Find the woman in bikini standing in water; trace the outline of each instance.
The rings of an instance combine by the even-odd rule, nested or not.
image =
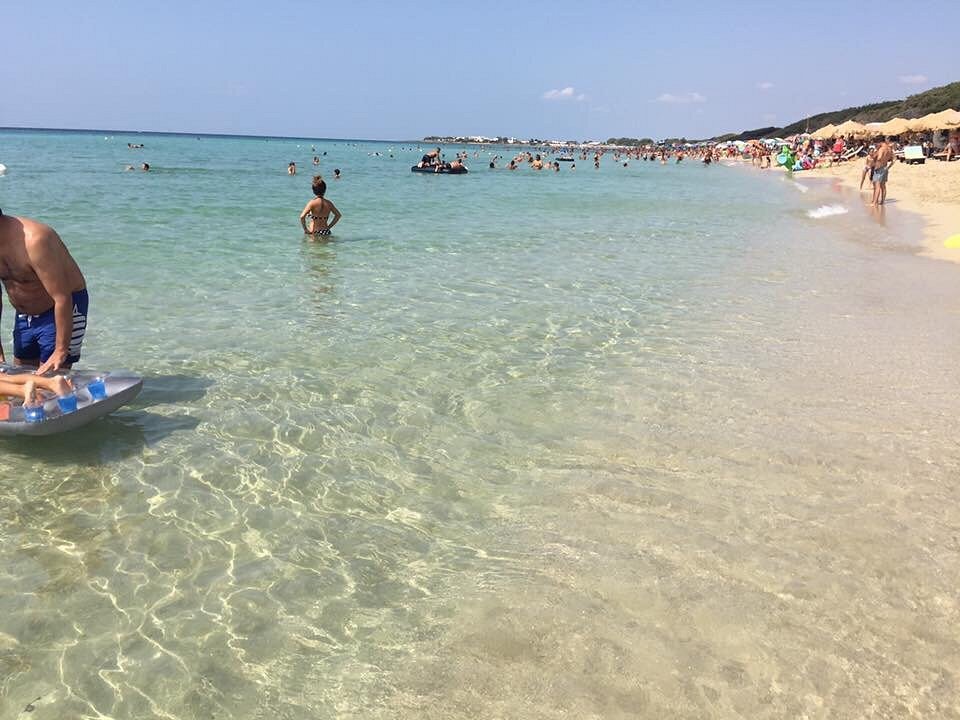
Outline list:
[[[324,198],[326,184],[321,175],[315,175],[312,182],[312,189],[316,197],[310,200],[304,208],[300,216],[300,221],[305,234],[317,236],[329,236],[333,227],[341,218],[341,214],[332,202]],[[332,222],[329,220],[331,213],[334,217]],[[307,221],[308,217],[310,221],[308,228]]]

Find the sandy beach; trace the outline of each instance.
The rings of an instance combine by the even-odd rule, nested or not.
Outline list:
[[[921,165],[909,165],[898,162],[891,168],[888,185],[888,202],[892,208],[919,214],[925,221],[924,254],[940,259],[960,263],[960,248],[948,248],[943,245],[947,238],[960,233],[960,162],[949,163],[930,160]],[[825,177],[836,178],[852,188],[859,187],[863,164],[863,159],[856,159],[846,163],[803,171],[801,177]],[[869,202],[871,187],[868,179],[864,184],[863,191],[865,202]]]

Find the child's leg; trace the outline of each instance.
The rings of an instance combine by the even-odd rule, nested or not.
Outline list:
[[[25,394],[24,383],[20,383],[10,382],[10,377],[0,377],[0,395],[10,396],[22,398],[25,398]],[[10,376],[14,378],[18,376]]]
[[[50,378],[23,373],[21,374],[0,375],[0,394],[26,398],[28,393],[25,386],[38,387],[60,396],[69,394],[73,388],[67,377],[55,376]]]

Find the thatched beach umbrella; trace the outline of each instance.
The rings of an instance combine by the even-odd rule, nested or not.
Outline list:
[[[872,123],[868,123],[862,126],[860,130],[854,131],[854,135],[859,138],[873,138],[882,134],[880,127],[884,124],[876,121]]]
[[[864,125],[851,120],[848,120],[836,127],[834,131],[837,136],[857,135],[861,133],[866,129]]]
[[[878,133],[885,136],[897,136],[911,131],[911,125],[908,120],[901,118],[894,118],[881,124],[876,128]]]
[[[820,128],[812,133],[812,137],[816,139],[828,139],[836,136],[836,128],[833,124],[829,124]]]
[[[941,112],[933,114],[924,119],[930,121],[930,129],[936,130],[955,129],[960,128],[960,111],[951,109],[948,109]]]

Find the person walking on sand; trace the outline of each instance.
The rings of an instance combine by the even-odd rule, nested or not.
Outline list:
[[[79,358],[86,327],[89,300],[84,276],[57,233],[49,226],[31,219],[4,215],[0,210],[0,278],[17,313],[13,328],[14,360],[16,365],[36,367],[36,374],[70,368]],[[0,362],[5,362],[4,352],[0,345]]]
[[[861,176],[859,188],[862,192],[864,183],[867,177],[872,175],[876,154],[876,148],[871,148],[868,152],[865,158],[865,162]]]
[[[889,138],[885,138],[878,148],[871,177],[874,189],[873,194],[872,204],[876,206],[883,205],[886,198],[886,186],[888,178],[889,168],[894,164],[894,153],[889,141]]]
[[[304,208],[300,216],[300,222],[305,234],[317,236],[329,236],[333,227],[341,218],[341,213],[332,202],[324,198],[326,190],[326,184],[321,175],[315,175],[312,181],[312,189],[316,197],[310,200]],[[335,217],[331,223],[329,220],[331,214]],[[307,223],[309,218],[309,228]]]

